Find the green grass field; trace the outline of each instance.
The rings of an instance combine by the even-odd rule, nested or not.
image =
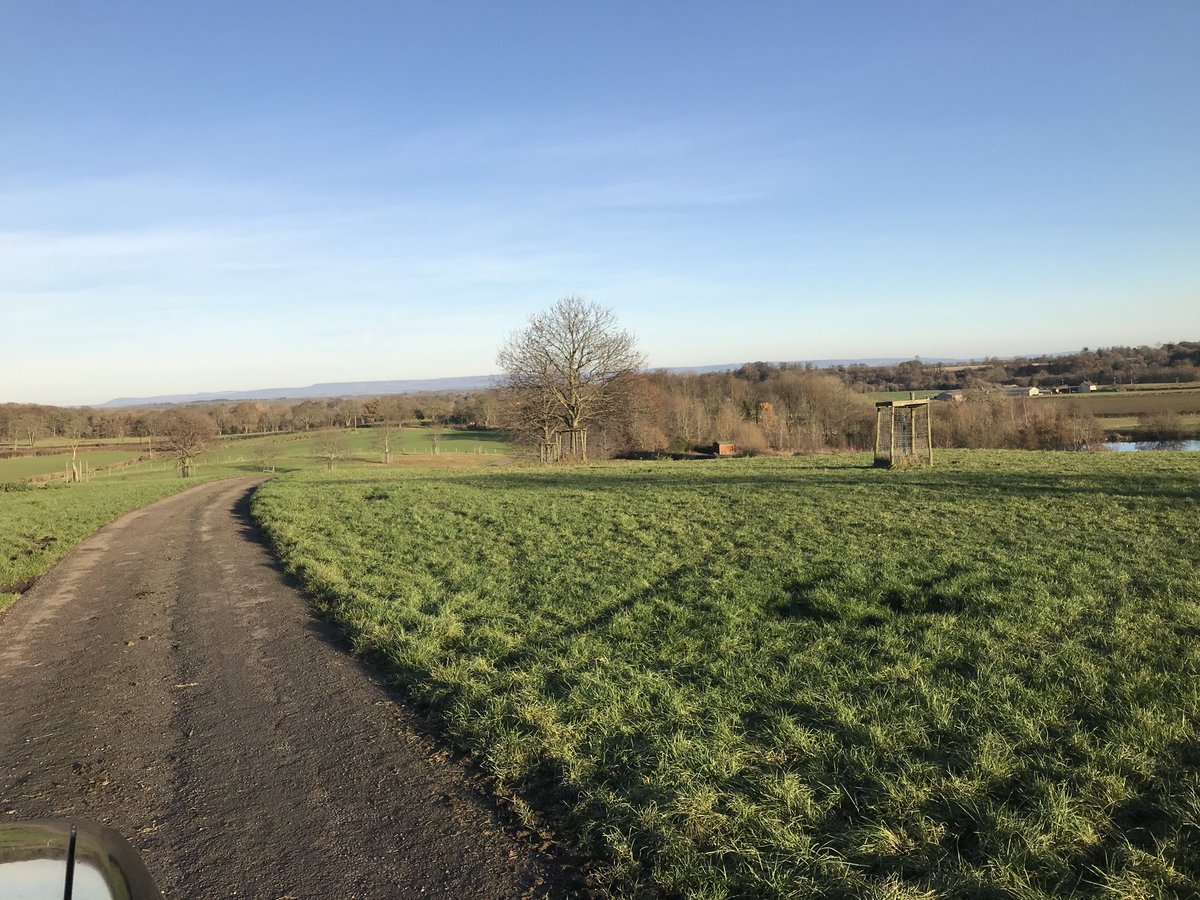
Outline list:
[[[382,430],[361,428],[356,430],[302,432],[263,436],[227,437],[216,443],[201,461],[201,465],[238,465],[264,461],[282,472],[327,465],[320,458],[321,449],[332,432],[343,442],[344,455],[335,462],[336,467],[361,465],[382,466]],[[480,464],[513,452],[504,433],[492,431],[464,431],[444,429],[438,455],[444,457],[477,456]],[[405,457],[431,457],[435,451],[429,428],[405,428],[391,431],[390,442],[394,464],[403,463]],[[410,463],[429,464],[430,459],[411,459]]]
[[[501,432],[442,430],[442,439],[439,454],[468,454],[503,455],[512,451]],[[347,459],[360,462],[379,463],[382,458],[382,430],[365,428],[343,433],[348,451]],[[393,455],[412,454],[432,454],[434,449],[429,428],[405,428],[391,431],[390,442]],[[294,435],[279,444],[285,467],[295,461],[314,457],[319,451],[325,433],[319,432],[313,435],[302,433]],[[242,441],[229,443],[224,452],[230,454],[237,452]]]
[[[263,436],[228,436],[214,441],[199,462],[200,467],[235,465],[266,458],[278,469],[308,468],[319,463],[318,452],[328,430]],[[445,429],[438,451],[440,455],[505,455],[513,452],[503,433],[489,431],[462,431]],[[48,456],[0,458],[0,482],[21,480],[65,471],[70,465],[70,452]],[[339,463],[381,463],[382,434],[379,429],[342,430],[347,452]],[[80,451],[79,458],[94,469],[147,456],[145,440],[137,444],[115,440],[104,445],[115,448],[102,450],[90,449]],[[392,432],[390,440],[393,456],[433,454],[434,449],[429,428],[406,428]],[[155,458],[160,464],[169,458],[162,450],[162,440],[158,438]],[[263,457],[258,449],[265,446],[272,448],[268,456]]]
[[[49,456],[19,457],[0,459],[0,482],[18,480],[67,471],[70,465],[72,454],[66,453]],[[141,453],[128,451],[97,451],[78,454],[78,460],[93,468],[97,468],[138,458]]]
[[[316,433],[215,441],[197,460],[194,479],[180,479],[174,460],[159,451],[154,459],[112,472],[98,471],[84,484],[21,485],[15,482],[62,469],[66,463],[58,457],[35,457],[0,460],[0,611],[17,599],[17,592],[45,572],[69,550],[93,532],[127,512],[205,480],[261,474],[266,463],[280,473],[327,466],[317,455],[318,446],[326,433]],[[484,465],[511,451],[502,434],[491,432],[447,432],[437,457],[430,456],[432,445],[426,429],[405,429],[392,435],[393,467],[402,468],[412,464],[445,468],[471,468]],[[368,467],[383,470],[377,450],[378,436],[367,429],[344,433],[348,455],[337,462],[338,470]],[[80,453],[92,468],[135,459],[141,454],[115,450]]]
[[[1128,385],[1115,386],[1111,385],[1101,385],[1100,390],[1110,390],[1114,389],[1122,391],[1130,390],[1139,391],[1147,390],[1151,391],[1174,390],[1192,391],[1200,390],[1200,383],[1175,381],[1171,382],[1155,382],[1135,383],[1131,389]]]
[[[71,453],[50,456],[15,456],[6,460],[0,460],[0,481],[15,481],[65,471],[71,468]],[[96,469],[105,466],[137,459],[140,455],[137,451],[102,450],[78,453],[78,462],[87,462],[89,467]]]
[[[358,650],[380,659],[411,695],[428,706],[454,742],[470,751],[532,817],[604,862],[601,876],[618,896],[892,898],[1195,897],[1200,879],[1200,454],[944,453],[935,470],[875,471],[862,456],[686,462],[442,473],[306,472],[279,478],[260,489],[253,506],[285,561],[329,613],[345,624]]]
[[[1041,402],[1064,404],[1099,417],[1151,415],[1155,413],[1168,412],[1183,414],[1200,414],[1200,388],[1151,391],[1145,390],[1110,392],[1098,392],[1086,395],[1047,395]]]

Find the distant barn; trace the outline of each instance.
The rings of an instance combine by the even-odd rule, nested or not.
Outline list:
[[[713,443],[711,451],[715,456],[732,456],[737,454],[738,450],[737,445],[732,442],[717,441]]]

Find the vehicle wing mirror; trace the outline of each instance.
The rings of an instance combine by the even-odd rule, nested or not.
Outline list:
[[[50,820],[32,820],[0,823],[0,883],[8,900],[43,900],[60,897],[66,900],[162,900],[162,896],[137,852],[114,829],[97,824]]]

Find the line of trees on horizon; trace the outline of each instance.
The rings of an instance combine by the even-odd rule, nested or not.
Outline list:
[[[1086,347],[1075,353],[1001,359],[996,357],[961,365],[924,362],[918,358],[893,365],[872,366],[858,365],[835,366],[825,370],[841,378],[854,389],[861,391],[930,390],[982,390],[1006,384],[1043,389],[1089,382],[1099,385],[1125,386],[1200,382],[1200,341],[1179,341],[1153,346],[1116,346],[1092,350]]]
[[[643,370],[632,336],[618,328],[609,310],[566,297],[552,311],[567,315],[577,329],[597,329],[615,338],[604,366],[591,369],[593,380],[547,370],[541,339],[570,349],[571,327],[556,332],[549,314],[536,315],[501,348],[501,362],[520,374],[496,389],[323,399],[191,403],[183,406],[110,409],[69,408],[35,404],[0,403],[0,436],[9,452],[21,452],[47,437],[66,447],[90,440],[163,437],[176,410],[185,409],[210,421],[212,435],[254,435],[365,427],[379,430],[383,461],[391,461],[390,432],[405,427],[503,429],[531,453],[544,459],[558,432],[586,432],[585,452],[597,457],[643,454],[687,454],[725,440],[750,453],[806,453],[871,447],[874,434],[874,405],[864,394],[869,390],[966,390],[966,400],[937,405],[934,440],[940,447],[1012,447],[1032,449],[1081,449],[1104,441],[1102,422],[1076,408],[1010,399],[994,390],[1000,384],[1054,385],[1084,381],[1125,384],[1200,382],[1200,342],[1177,342],[1154,347],[1088,349],[1063,356],[1009,360],[951,367],[914,360],[893,366],[816,368],[812,366],[753,362],[733,370],[695,374]],[[1177,419],[1161,415],[1142,430],[1172,440],[1192,436]]]
[[[87,440],[107,440],[131,438],[151,438],[163,435],[163,420],[175,409],[194,410],[212,419],[218,435],[242,435],[299,432],[332,427],[356,427],[380,421],[381,401],[388,408],[388,420],[432,425],[494,427],[498,404],[492,393],[476,392],[398,395],[294,401],[288,400],[190,403],[170,406],[106,409],[11,403],[0,404],[0,439],[12,450],[34,447],[40,439],[63,439],[80,434]]]

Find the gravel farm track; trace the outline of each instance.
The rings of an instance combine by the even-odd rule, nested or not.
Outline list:
[[[574,862],[528,840],[484,794],[478,777],[430,735],[421,720],[345,650],[336,631],[315,617],[260,539],[247,507],[258,478],[206,483],[127,515],[82,543],[0,618],[0,815],[6,819],[69,818],[109,823],[135,845],[168,898],[511,898],[585,895]]]

